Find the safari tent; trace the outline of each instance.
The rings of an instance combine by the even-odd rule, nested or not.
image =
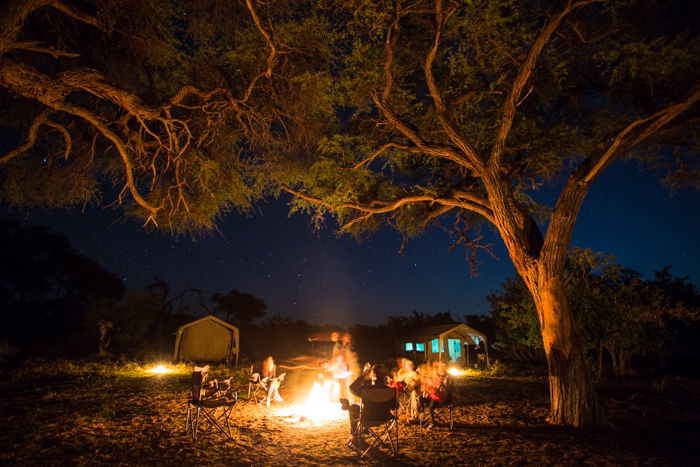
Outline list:
[[[183,325],[177,330],[173,357],[174,362],[183,360],[199,362],[233,361],[237,364],[240,344],[238,328],[212,315],[210,315]]]
[[[443,360],[464,367],[472,367],[482,359],[485,365],[489,364],[487,339],[484,334],[462,323],[449,323],[451,324],[436,325],[420,329],[411,335],[403,337],[400,342],[402,355],[415,361],[428,361]]]

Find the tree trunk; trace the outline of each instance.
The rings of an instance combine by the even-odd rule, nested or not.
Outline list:
[[[616,377],[622,377],[628,375],[628,358],[623,350],[614,349],[616,350],[608,350],[611,355],[613,375]]]
[[[568,425],[580,428],[598,427],[606,424],[607,422],[599,404],[585,360],[578,330],[565,295],[563,283],[559,277],[549,277],[544,279],[540,277],[537,281],[530,281],[531,289],[540,321],[545,352],[549,369],[549,383],[551,407],[550,423],[561,425]]]

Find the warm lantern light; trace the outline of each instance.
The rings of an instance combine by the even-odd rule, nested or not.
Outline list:
[[[147,371],[150,373],[155,374],[164,374],[171,373],[173,370],[161,364],[154,367],[153,367]]]
[[[463,376],[467,374],[467,372],[458,368],[454,367],[452,367],[448,369],[448,373],[453,376]]]

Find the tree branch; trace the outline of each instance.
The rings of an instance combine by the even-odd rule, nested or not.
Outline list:
[[[365,165],[370,163],[381,154],[388,149],[392,147],[409,151],[414,152],[422,152],[417,147],[411,146],[391,142],[383,145],[376,151],[372,154],[364,159],[355,164],[351,169],[357,169]]]
[[[590,184],[600,173],[605,168],[620,154],[631,147],[635,146],[659,131],[660,129],[700,100],[700,81],[694,87],[684,100],[665,108],[646,118],[636,120],[628,125],[616,135],[609,147],[599,155],[583,162],[580,167],[582,171],[580,175],[582,182]]]
[[[384,85],[380,95],[376,91],[372,93],[372,97],[375,103],[384,116],[393,127],[414,143],[417,148],[427,154],[452,161],[472,171],[474,170],[473,166],[457,151],[449,146],[429,143],[422,138],[417,131],[408,124],[404,122],[390,110],[387,103],[393,86],[393,74],[392,69],[394,52],[397,41],[400,22],[401,18],[410,11],[407,10],[403,12],[399,11],[396,18],[387,31],[385,42]]]
[[[30,41],[28,42],[16,42],[12,45],[12,49],[18,49],[31,51],[39,53],[45,53],[57,58],[60,56],[74,58],[81,56],[79,54],[65,51],[53,48],[54,47],[47,46],[40,42],[36,41]]]
[[[471,163],[467,160],[456,150],[452,147],[447,145],[431,143],[427,142],[419,135],[418,131],[411,127],[400,119],[381,101],[375,92],[372,95],[375,103],[389,123],[396,129],[406,137],[413,142],[415,146],[423,152],[431,156],[449,160],[473,172],[474,168]]]
[[[482,162],[475,149],[463,135],[458,130],[446,114],[445,106],[441,95],[436,85],[432,69],[433,63],[440,45],[442,31],[446,20],[451,13],[443,11],[442,0],[435,1],[435,33],[433,44],[426,57],[424,64],[424,71],[427,86],[435,107],[437,117],[442,127],[451,140],[469,160],[469,165],[475,170],[478,175],[482,170]]]
[[[482,205],[455,198],[440,198],[424,195],[407,196],[394,201],[382,201],[376,200],[368,204],[344,203],[338,205],[334,205],[323,200],[297,191],[286,186],[282,186],[283,190],[297,197],[316,205],[322,206],[332,212],[336,212],[343,209],[349,209],[374,215],[388,213],[408,204],[424,202],[446,206],[463,208],[481,215],[493,223],[493,215],[491,211]]]
[[[35,145],[40,127],[48,122],[48,116],[53,112],[49,110],[45,110],[35,117],[28,131],[25,143],[4,155],[5,156],[0,157],[0,164],[4,164],[19,155],[27,151]]]
[[[101,30],[104,30],[104,26],[98,19],[75,8],[71,5],[55,0],[50,2],[51,6],[76,20],[85,24],[93,26]]]
[[[134,179],[132,162],[129,157],[126,144],[97,116],[86,109],[65,101],[65,97],[74,90],[59,80],[54,80],[49,77],[27,67],[5,59],[0,65],[0,84],[27,98],[38,101],[56,111],[62,111],[81,118],[93,126],[106,138],[113,143],[123,162],[127,186],[135,201],[151,213],[149,220],[155,222],[155,215],[160,208],[151,205],[139,193]],[[31,130],[39,127],[33,124]]]
[[[563,268],[575,221],[581,206],[592,183],[606,167],[626,151],[639,144],[653,135],[700,100],[700,82],[696,84],[682,101],[669,106],[646,118],[639,119],[629,124],[619,132],[605,150],[591,156],[584,161],[575,169],[563,188],[552,215],[543,246],[543,250],[548,256],[543,258],[544,262],[554,268]]]
[[[521,94],[532,74],[542,51],[552,35],[563,20],[574,10],[589,4],[604,1],[602,0],[583,0],[574,3],[569,0],[562,11],[546,24],[533,43],[524,62],[521,66],[514,81],[510,92],[504,103],[501,124],[491,151],[489,164],[493,171],[499,168],[506,141],[513,123],[516,108],[522,101]]]
[[[0,57],[13,48],[17,41],[17,38],[29,14],[38,9],[50,4],[54,0],[9,0],[0,5]]]

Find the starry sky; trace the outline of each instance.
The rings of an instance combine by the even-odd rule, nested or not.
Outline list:
[[[488,314],[487,295],[515,272],[502,243],[488,226],[482,232],[494,245],[495,259],[482,254],[476,277],[471,276],[464,249],[449,250],[452,240],[446,233],[436,228],[409,243],[402,256],[398,252],[402,242],[399,235],[387,228],[360,243],[349,237],[336,237],[330,220],[323,230],[315,233],[307,217],[299,214],[288,218],[285,198],[261,204],[256,215],[249,217],[231,214],[220,224],[220,232],[196,242],[159,233],[146,233],[139,223],[121,221],[114,211],[98,209],[75,213],[55,212],[3,213],[3,217],[19,218],[66,234],[77,251],[95,260],[103,267],[120,277],[128,288],[138,288],[158,277],[169,283],[175,292],[191,287],[199,288],[209,295],[234,289],[255,295],[267,302],[267,316],[277,314],[318,324],[381,324],[390,315],[408,314],[413,311],[429,314],[448,311],[458,318],[466,314]],[[618,163],[608,169],[593,186],[579,216],[572,244],[615,255],[620,264],[639,270],[646,276],[668,264],[675,276],[689,276],[693,283],[700,285],[700,193],[691,189],[684,189],[671,194],[660,186],[658,173],[638,169],[629,163]],[[552,186],[540,190],[535,197],[539,201],[551,201],[558,187]]]

